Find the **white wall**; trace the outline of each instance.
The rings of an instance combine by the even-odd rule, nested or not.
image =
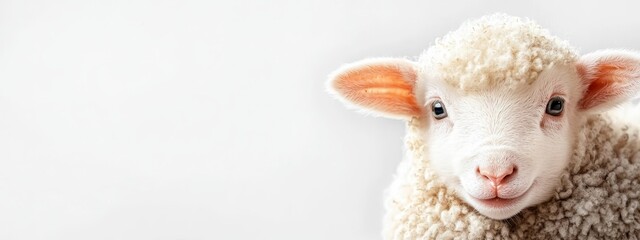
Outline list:
[[[424,1],[182,1],[0,1],[0,239],[380,239],[383,193],[402,154],[403,122],[357,115],[324,93],[325,76],[342,64],[368,57],[417,55],[437,38],[466,20],[497,11],[533,18],[586,53],[602,47],[640,49],[640,19],[637,6],[609,0],[599,4],[586,2],[534,1],[525,4],[515,1],[439,1],[435,4]]]

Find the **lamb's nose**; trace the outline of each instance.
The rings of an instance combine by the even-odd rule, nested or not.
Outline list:
[[[480,175],[489,180],[493,188],[497,188],[502,182],[504,179],[514,174],[514,172],[518,169],[513,165],[509,165],[511,166],[496,168],[491,168],[481,167],[477,168],[477,171]]]

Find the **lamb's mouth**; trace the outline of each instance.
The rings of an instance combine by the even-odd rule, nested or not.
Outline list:
[[[484,207],[498,209],[507,208],[512,206],[516,204],[520,201],[525,198],[527,194],[528,194],[535,184],[532,184],[525,192],[520,195],[513,198],[504,198],[496,197],[489,199],[482,199],[476,198],[467,193],[468,197],[474,201],[474,202],[478,203]]]

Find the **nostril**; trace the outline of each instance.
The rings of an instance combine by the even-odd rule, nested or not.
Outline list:
[[[517,166],[512,166],[512,168],[508,175],[504,177],[507,177],[514,176],[517,172],[518,169]]]

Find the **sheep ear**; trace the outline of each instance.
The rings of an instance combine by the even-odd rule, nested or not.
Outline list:
[[[621,103],[630,99],[640,91],[640,54],[628,51],[620,50],[604,50],[584,55],[579,61],[577,65],[577,69],[583,83],[586,87],[585,92],[578,106],[583,110],[590,111],[602,111]]]
[[[348,105],[354,105],[365,112],[380,116],[399,119],[405,119],[415,116],[421,115],[422,109],[418,104],[414,92],[417,77],[416,64],[408,60],[402,59],[387,59],[369,59],[349,64],[339,69],[331,75],[327,85],[328,90]]]

